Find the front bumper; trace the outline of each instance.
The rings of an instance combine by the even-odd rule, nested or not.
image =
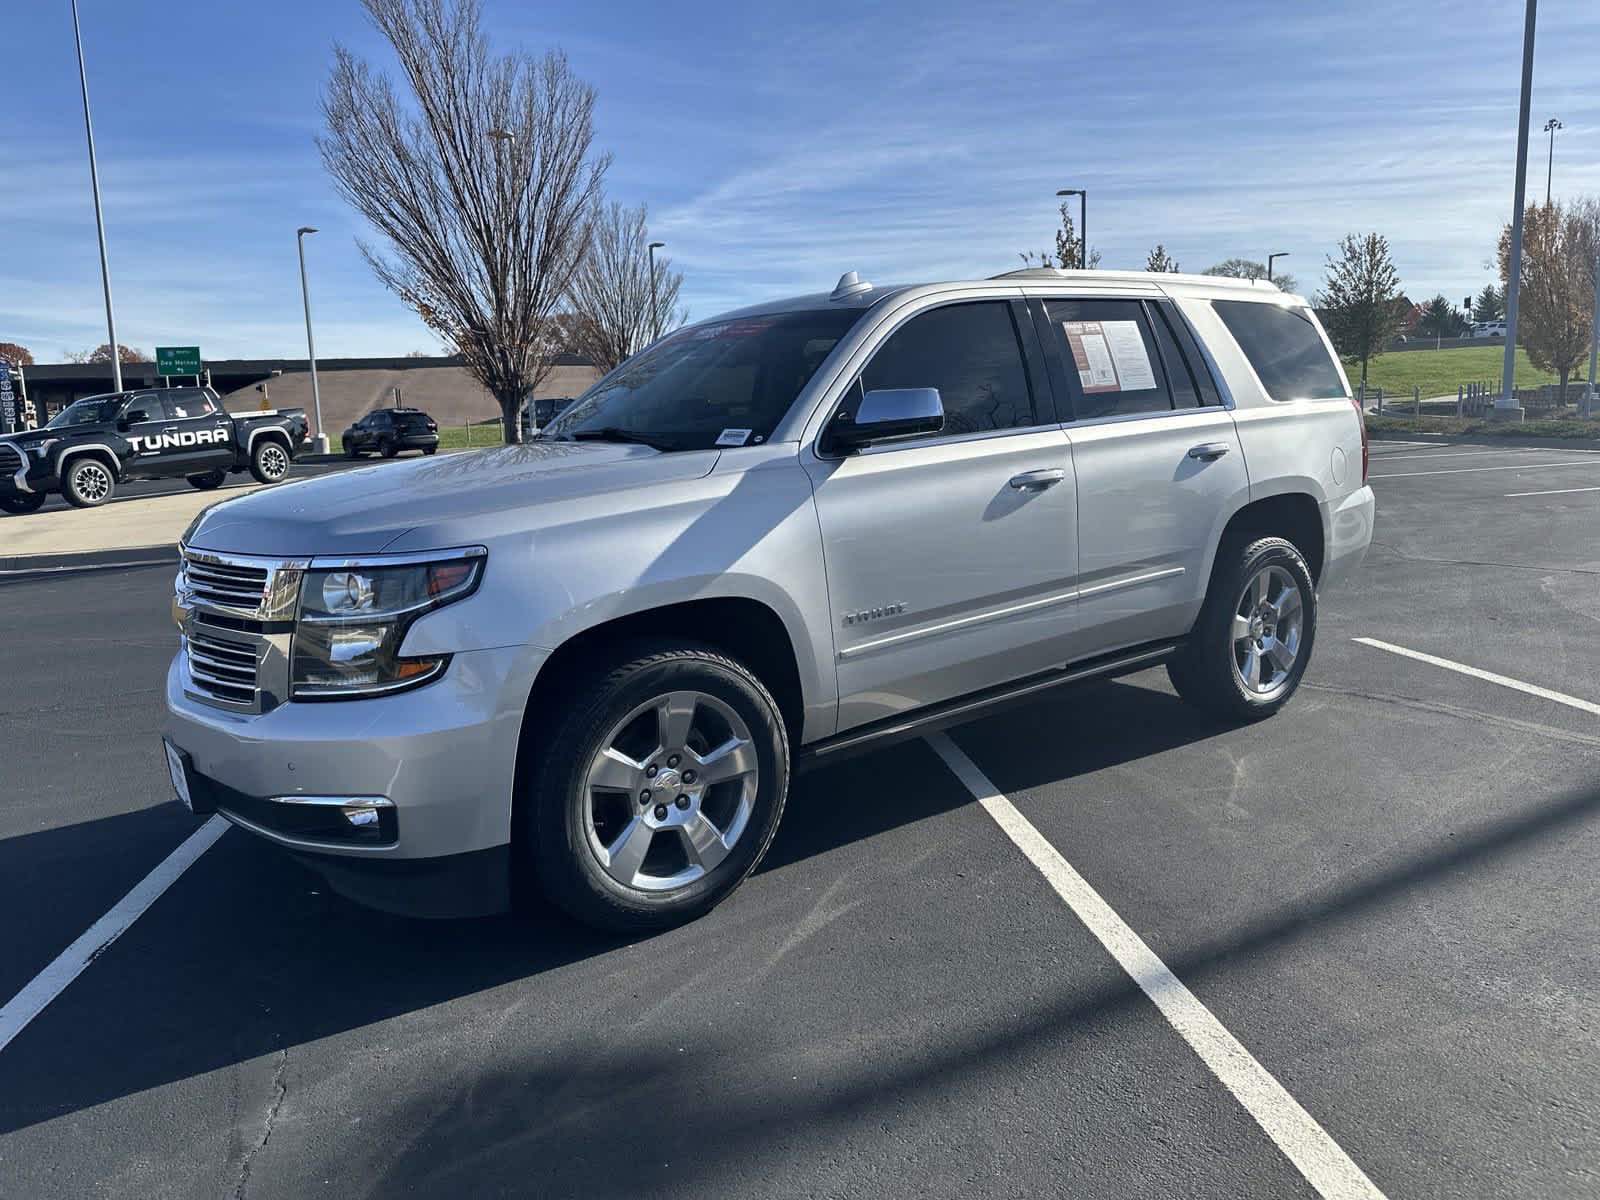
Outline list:
[[[1329,506],[1329,535],[1318,590],[1339,586],[1362,565],[1372,541],[1375,516],[1375,497],[1370,486],[1363,487]]]
[[[526,645],[457,653],[440,679],[416,690],[367,699],[326,702],[287,702],[261,714],[227,711],[195,698],[185,655],[180,651],[168,669],[166,739],[186,754],[200,783],[196,800],[262,837],[333,866],[355,867],[360,861],[423,862],[501,849],[509,843],[515,766],[524,712],[534,675],[547,652]],[[362,798],[384,810],[383,837],[361,843],[322,835],[306,814],[318,811],[315,805],[293,803],[314,798]]]

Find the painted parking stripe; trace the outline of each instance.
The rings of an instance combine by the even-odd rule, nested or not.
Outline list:
[[[0,1052],[155,902],[176,879],[216,842],[229,825],[222,817],[213,816],[190,836],[115,905],[0,1009]]]
[[[1506,447],[1504,448],[1485,448],[1466,450],[1437,451],[1432,453],[1400,454],[1375,456],[1385,462],[1412,459],[1441,459],[1458,457],[1524,455],[1534,454],[1565,453],[1592,455],[1600,454],[1600,451],[1534,448],[1524,447]]]
[[[1575,488],[1548,490],[1506,494],[1506,498],[1516,498],[1536,496],[1557,495],[1600,491],[1600,487],[1580,487]]]
[[[1524,463],[1484,467],[1450,468],[1433,471],[1420,471],[1378,474],[1373,473],[1370,478],[1383,479],[1423,476],[1510,470],[1529,470],[1547,468],[1567,468],[1600,466],[1600,458],[1584,460],[1559,462]]]
[[[1567,706],[1600,717],[1600,704],[1585,700],[1516,679],[1376,639],[1365,637],[1351,639],[1360,644],[1442,668]]]
[[[928,743],[1080,920],[1132,978],[1217,1078],[1226,1086],[1309,1183],[1328,1200],[1382,1199],[1383,1194],[1333,1139],[1167,967],[1111,907],[946,734],[929,735]]]

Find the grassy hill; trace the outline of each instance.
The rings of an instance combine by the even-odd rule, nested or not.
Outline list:
[[[1368,394],[1380,387],[1389,392],[1410,394],[1414,386],[1420,386],[1422,397],[1455,394],[1458,384],[1487,381],[1492,384],[1502,375],[1503,348],[1500,344],[1433,350],[1391,351],[1371,361],[1368,368]],[[1518,347],[1515,377],[1517,387],[1530,387],[1559,382],[1554,375],[1534,369],[1523,349]],[[1360,387],[1360,363],[1345,362],[1345,368],[1353,389]]]

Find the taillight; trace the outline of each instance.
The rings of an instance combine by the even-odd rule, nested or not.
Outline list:
[[[1365,421],[1364,411],[1359,399],[1352,397],[1352,403],[1356,411],[1361,439],[1362,473],[1362,481],[1363,485],[1367,484],[1369,464],[1369,437]]]

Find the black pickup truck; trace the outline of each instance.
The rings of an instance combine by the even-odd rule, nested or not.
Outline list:
[[[303,409],[291,408],[231,417],[210,388],[141,389],[88,397],[70,404],[41,429],[0,437],[0,512],[22,514],[36,511],[53,492],[78,508],[105,504],[119,483],[132,480],[185,477],[197,489],[217,488],[228,474],[248,470],[261,483],[277,483],[287,476],[291,463],[307,443],[308,423]]]

